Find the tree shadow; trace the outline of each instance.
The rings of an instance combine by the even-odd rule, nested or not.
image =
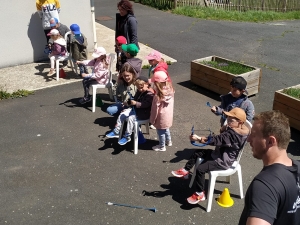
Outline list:
[[[217,101],[220,101],[220,94],[218,94],[214,92],[199,86],[195,84],[188,80],[189,81],[185,81],[177,83],[178,84],[184,87],[199,93],[203,95],[213,99]]]
[[[92,101],[88,102],[84,104],[82,104],[80,103],[80,99],[82,99],[82,97],[78,97],[80,98],[76,98],[70,99],[66,101],[59,104],[59,105],[63,105],[70,108],[77,108],[75,107],[85,108],[87,110],[92,112],[92,108],[91,110],[92,105]]]
[[[287,152],[294,156],[300,156],[300,141],[299,139],[300,135],[300,131],[297,130],[293,128],[291,128],[291,140],[292,140],[294,141],[290,141],[289,146],[288,144]]]

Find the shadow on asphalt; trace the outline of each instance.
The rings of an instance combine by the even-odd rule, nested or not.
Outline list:
[[[290,142],[287,149],[287,152],[293,155],[294,156],[300,156],[300,142],[299,138],[300,136],[300,131],[297,130],[293,128],[291,128],[291,138],[293,141],[294,142]]]
[[[177,83],[177,84],[182,86],[191,90],[199,93],[213,99],[217,101],[220,101],[220,95],[216,93],[204,88],[197,85],[188,80],[189,81],[185,81]]]
[[[79,100],[83,97],[78,97],[80,98],[76,98],[70,99],[64,102],[59,104],[59,105],[63,105],[70,108],[75,108],[77,107],[84,108],[89,111],[92,111],[91,106],[92,108],[92,103],[91,101],[84,104],[80,104]]]

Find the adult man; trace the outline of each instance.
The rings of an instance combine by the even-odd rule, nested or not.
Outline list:
[[[245,206],[240,219],[239,224],[256,225],[269,225],[267,224],[281,225],[285,224],[294,225],[299,224],[300,220],[300,189],[298,181],[298,168],[299,162],[291,160],[288,156],[286,151],[290,138],[290,130],[288,118],[284,114],[279,111],[267,111],[259,114],[254,117],[254,122],[250,136],[248,138],[254,157],[263,161],[264,168],[254,179],[251,183],[247,191],[245,199]]]

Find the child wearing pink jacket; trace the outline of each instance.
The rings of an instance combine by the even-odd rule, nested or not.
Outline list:
[[[84,96],[80,101],[81,104],[84,104],[90,101],[91,101],[91,96],[89,93],[89,89],[91,85],[96,84],[106,84],[109,80],[109,70],[108,72],[109,59],[107,55],[106,54],[106,50],[102,47],[98,47],[91,56],[95,59],[91,60],[78,61],[75,63],[80,64],[82,64],[88,66],[93,66],[93,72],[89,74],[83,73],[82,72],[83,82],[82,80],[84,91]]]
[[[150,80],[149,78],[149,83],[153,83],[153,88],[155,92],[155,96],[154,96],[151,109],[150,122],[156,129],[159,141],[159,144],[151,148],[155,151],[166,151],[166,146],[172,146],[171,136],[169,128],[172,126],[173,120],[174,98],[174,90],[170,79],[166,72],[162,71],[156,71]]]

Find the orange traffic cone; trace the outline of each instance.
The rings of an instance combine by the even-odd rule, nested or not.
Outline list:
[[[218,198],[217,202],[220,206],[225,207],[231,207],[234,203],[234,202],[230,195],[228,188],[225,188],[222,193],[220,197]]]
[[[59,72],[59,77],[61,78],[65,78],[66,76],[66,74],[62,68],[61,68]]]

